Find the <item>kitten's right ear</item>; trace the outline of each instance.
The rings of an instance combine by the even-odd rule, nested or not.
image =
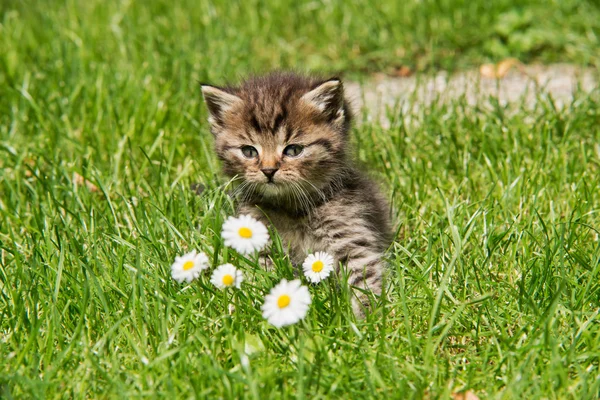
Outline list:
[[[323,82],[301,97],[304,102],[326,116],[333,122],[340,123],[345,119],[344,110],[344,101],[343,86],[341,80],[338,78],[332,78]]]
[[[226,112],[238,104],[242,103],[242,99],[217,87],[203,84],[201,84],[202,93],[210,115],[209,122],[213,126],[222,124],[223,117]]]

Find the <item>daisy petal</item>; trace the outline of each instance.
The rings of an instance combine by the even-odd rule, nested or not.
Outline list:
[[[208,257],[203,253],[194,250],[181,256],[177,256],[171,267],[172,278],[180,283],[185,282],[191,282],[200,276],[201,271],[205,270],[208,266]]]
[[[212,275],[211,279],[211,283],[215,286],[220,289],[226,289],[230,287],[240,288],[241,283],[243,280],[243,275],[241,271],[231,264],[223,264],[216,268]]]
[[[308,280],[313,283],[317,283],[326,278],[330,275],[334,268],[334,260],[332,256],[325,252],[316,252],[318,253],[308,255],[303,264],[303,271]]]
[[[284,279],[273,288],[269,294],[265,297],[265,301],[262,307],[263,312],[263,316],[268,322],[277,327],[281,327],[297,323],[305,317],[308,311],[311,301],[310,294],[307,287],[301,285],[299,280],[288,281]]]
[[[243,215],[237,218],[230,217],[224,222],[222,229],[222,235],[225,245],[234,249],[241,254],[250,254],[255,251],[260,251],[265,247],[269,240],[268,230],[263,223],[248,215]]]

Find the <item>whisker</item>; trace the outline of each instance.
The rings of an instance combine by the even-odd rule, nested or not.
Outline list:
[[[314,203],[310,197],[300,183],[297,182],[293,182],[293,185],[299,195],[299,200],[300,200],[305,211],[310,210],[310,209],[314,208]]]
[[[300,177],[300,179],[304,182],[308,184],[314,189],[314,193],[315,193],[320,197],[323,202],[327,201],[327,197],[322,189],[320,189],[313,184],[313,183],[308,180],[304,178]]]

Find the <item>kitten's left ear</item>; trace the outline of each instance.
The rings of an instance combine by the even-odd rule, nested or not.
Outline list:
[[[203,96],[210,114],[209,121],[210,125],[220,125],[223,119],[223,115],[229,110],[242,102],[242,99],[235,95],[227,92],[225,90],[212,86],[203,84],[201,85]]]
[[[327,116],[328,119],[337,121],[344,119],[344,103],[343,86],[341,80],[337,78],[331,78],[302,96],[301,100],[305,102]]]

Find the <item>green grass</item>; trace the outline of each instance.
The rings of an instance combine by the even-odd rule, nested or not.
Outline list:
[[[572,62],[600,66],[600,3],[596,0],[515,0],[477,1],[467,0],[351,1],[272,1],[214,2],[185,0],[176,2],[160,0],[142,2],[126,1],[28,0],[6,1],[0,2],[0,64],[4,79],[15,84],[21,84],[24,65],[33,66],[59,81],[64,80],[68,88],[70,79],[80,82],[83,76],[110,76],[110,80],[119,79],[151,77],[163,86],[163,78],[175,90],[188,89],[193,79],[211,80],[244,76],[250,71],[289,67],[340,73],[376,71],[403,64],[417,70],[437,68],[452,69],[515,57],[524,62]]]
[[[422,67],[461,67],[504,56],[487,47],[496,40],[507,49],[511,41],[498,36],[498,22],[522,14],[529,22],[517,26],[524,32],[547,29],[562,39],[516,54],[524,60],[560,60],[597,64],[598,6],[591,2],[511,2],[407,1],[396,11],[388,4],[353,3],[344,13],[336,2],[223,4],[148,2],[148,8],[129,2],[2,2],[0,36],[0,398],[115,398],[119,397],[224,398],[445,398],[456,391],[473,390],[482,398],[597,398],[600,394],[600,92],[576,93],[576,100],[564,109],[555,108],[551,98],[540,94],[536,107],[469,106],[464,99],[423,107],[408,120],[390,109],[391,129],[366,121],[352,132],[359,158],[380,178],[392,202],[399,235],[389,252],[390,288],[387,297],[365,321],[355,321],[345,291],[334,281],[310,288],[314,303],[305,322],[279,331],[262,320],[259,309],[264,294],[282,278],[294,276],[277,247],[272,254],[278,265],[276,272],[260,271],[253,259],[243,259],[220,245],[220,225],[234,209],[214,155],[196,80],[219,80],[282,66],[358,73],[412,60]],[[246,270],[247,281],[240,292],[224,293],[211,288],[207,275],[190,285],[179,285],[170,278],[169,268],[174,257],[193,247],[207,251],[214,266],[228,260]],[[78,173],[98,187],[97,192],[73,181]],[[207,186],[201,197],[188,190],[195,181]]]

